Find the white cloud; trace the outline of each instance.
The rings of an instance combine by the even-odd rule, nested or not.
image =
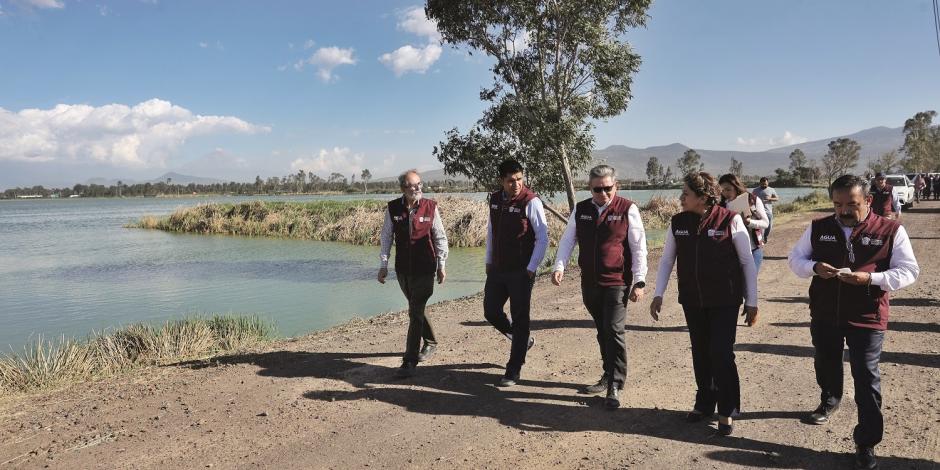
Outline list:
[[[295,63],[294,68],[299,71],[303,69],[307,64],[317,68],[317,74],[321,80],[328,83],[334,81],[338,78],[332,71],[337,67],[343,65],[354,65],[358,62],[354,55],[354,48],[342,48],[331,46],[317,49],[312,55]]]
[[[780,137],[772,137],[768,138],[756,137],[747,138],[741,137],[737,137],[736,144],[740,146],[751,147],[771,148],[792,145],[806,142],[810,139],[794,134],[788,130]]]
[[[422,48],[416,48],[410,45],[405,45],[390,53],[383,54],[378,60],[389,68],[399,77],[408,72],[424,73],[440,58],[442,51],[441,45],[436,44],[429,44]]]
[[[291,164],[291,171],[295,172],[302,169],[307,172],[311,172],[319,175],[328,176],[331,172],[336,172],[344,174],[359,174],[364,167],[364,154],[360,153],[353,154],[349,147],[335,147],[331,149],[321,149],[316,155],[305,158],[297,158]]]
[[[109,15],[112,11],[110,8],[105,5],[100,5],[100,4],[96,6],[98,10],[100,15],[104,17]]]
[[[29,7],[44,9],[61,9],[65,7],[64,1],[60,0],[19,0],[18,4],[19,3]]]
[[[311,39],[307,39],[309,40],[306,40],[303,46],[304,51],[305,50],[312,49],[315,45],[315,41]]]
[[[402,30],[419,36],[423,36],[427,38],[428,42],[441,42],[441,36],[437,28],[437,23],[428,19],[425,14],[423,7],[415,6],[405,10],[401,13],[397,27]]]
[[[200,48],[208,48],[208,43],[204,42],[200,42],[199,45]]]
[[[112,104],[101,106],[59,104],[49,110],[29,109],[13,112],[0,108],[0,161],[41,162],[63,160],[75,162],[96,163],[128,168],[164,168],[167,160],[173,157],[184,143],[191,137],[229,132],[249,134],[267,132],[270,128],[252,124],[233,116],[206,116],[194,114],[189,110],[160,99],[151,99],[131,107],[123,104]]]
[[[425,73],[442,55],[441,36],[437,29],[436,22],[430,20],[426,17],[423,7],[415,6],[407,9],[400,13],[397,25],[399,29],[426,38],[426,46],[415,46],[408,44],[388,53],[383,54],[379,57],[379,61],[392,71],[398,78],[407,72]]]

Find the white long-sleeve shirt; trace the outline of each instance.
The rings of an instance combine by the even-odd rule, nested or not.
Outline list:
[[[871,283],[888,292],[898,290],[914,283],[919,274],[919,266],[914,256],[912,245],[904,227],[900,226],[895,235],[889,267],[887,271],[871,273]],[[788,257],[788,264],[792,272],[801,278],[808,278],[815,275],[813,268],[816,263],[812,258],[813,253],[811,240],[812,232],[812,225],[810,225],[792,249]],[[852,228],[843,226],[842,229],[847,239],[851,236]]]
[[[758,291],[757,286],[757,272],[751,251],[749,234],[739,214],[734,216],[731,225],[731,237],[744,275],[745,289],[745,306],[757,306]],[[675,238],[670,224],[666,232],[665,243],[657,274],[656,290],[654,296],[662,297],[668,285],[669,279],[675,263],[677,254]]]
[[[631,271],[633,276],[633,284],[645,281],[648,269],[647,260],[647,246],[644,225],[637,205],[633,203],[628,210],[628,227],[627,239],[632,261]],[[576,211],[572,211],[567,222],[566,228],[559,243],[554,266],[554,271],[564,271],[577,242],[576,221]],[[607,206],[595,206],[599,215]]]
[[[549,241],[548,238],[548,224],[543,205],[539,197],[535,197],[528,202],[525,208],[525,214],[534,233],[535,238],[533,251],[527,266],[527,270],[531,272],[536,272],[546,253]],[[492,246],[493,231],[492,220],[488,220],[485,254],[485,264],[491,264],[493,259]]]
[[[433,243],[437,260],[438,269],[444,269],[446,259],[448,255],[448,242],[442,220],[437,207],[435,207],[433,217],[431,232],[432,243]],[[384,223],[380,235],[380,268],[387,268],[394,236],[394,229],[392,220],[388,210],[386,209]],[[411,218],[416,211],[421,199],[419,198],[409,212],[409,234],[412,229]]]

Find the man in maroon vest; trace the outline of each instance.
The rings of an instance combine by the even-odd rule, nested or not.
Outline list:
[[[920,272],[906,231],[899,223],[876,214],[871,206],[872,200],[867,180],[853,175],[842,175],[831,184],[830,193],[835,211],[833,215],[813,221],[789,255],[789,268],[801,278],[813,277],[809,290],[811,322],[810,330],[815,351],[814,364],[817,382],[821,390],[819,406],[807,418],[807,423],[824,425],[839,407],[843,392],[843,343],[847,344],[858,412],[858,422],[853,434],[856,445],[856,467],[866,469],[877,468],[873,447],[882,440],[884,423],[880,408],[882,399],[878,366],[889,315],[889,293],[912,284]]]
[[[566,229],[559,244],[552,280],[555,285],[560,285],[566,264],[571,256],[576,242],[579,248],[578,264],[581,269],[581,286],[583,302],[594,321],[603,365],[603,375],[598,382],[585,388],[582,392],[591,394],[607,392],[605,403],[610,410],[620,407],[620,392],[623,388],[627,371],[625,332],[626,307],[628,299],[636,303],[643,296],[647,271],[647,252],[644,226],[637,206],[628,199],[617,196],[616,170],[606,164],[591,168],[589,180],[592,197],[578,203],[569,218]]]
[[[897,201],[894,197],[893,186],[886,183],[886,178],[884,173],[878,172],[874,179],[874,184],[870,189],[872,200],[870,205],[871,209],[875,214],[892,219],[898,219],[900,215],[900,207]]]
[[[486,247],[486,280],[484,288],[484,316],[499,331],[511,340],[511,351],[504,375],[497,384],[500,388],[514,386],[519,379],[527,351],[535,343],[530,334],[530,303],[535,274],[544,256],[548,243],[548,228],[543,206],[537,195],[524,185],[523,167],[516,160],[505,160],[498,167],[502,189],[491,194],[488,201],[490,206]],[[510,303],[511,321],[503,310],[507,299]]]
[[[439,284],[446,279],[445,262],[448,252],[448,243],[436,202],[422,197],[422,184],[419,174],[412,169],[400,175],[399,180],[403,196],[389,202],[381,235],[380,269],[376,279],[384,285],[388,272],[387,266],[393,240],[396,248],[394,267],[399,285],[409,303],[409,325],[403,362],[396,375],[408,378],[414,374],[417,363],[428,359],[436,348],[437,343],[431,324],[425,315],[426,304],[433,292],[435,273]],[[420,348],[422,337],[425,345]]]

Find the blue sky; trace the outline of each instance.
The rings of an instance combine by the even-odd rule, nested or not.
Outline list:
[[[433,26],[427,23],[416,1],[140,1],[0,0],[0,187],[24,184],[70,184],[95,176],[148,179],[169,171],[242,180],[287,174],[303,168],[325,176],[334,170],[347,174],[367,167],[377,176],[396,174],[407,167],[437,168],[430,151],[450,127],[468,128],[484,109],[476,93],[491,81],[486,59],[438,43]],[[633,89],[634,98],[625,114],[596,126],[597,148],[618,144],[640,147],[680,142],[700,149],[758,150],[839,135],[881,125],[897,127],[918,111],[940,108],[940,66],[930,0],[878,1],[684,1],[654,2],[647,27],[626,36],[644,59]]]

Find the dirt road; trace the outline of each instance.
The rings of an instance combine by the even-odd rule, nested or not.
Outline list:
[[[521,384],[508,390],[494,388],[508,355],[509,343],[482,320],[481,296],[436,305],[431,312],[442,347],[413,380],[394,379],[406,328],[406,314],[386,315],[273,345],[255,353],[230,356],[207,362],[151,369],[125,377],[0,403],[0,467],[49,468],[547,468],[851,468],[852,434],[856,412],[846,363],[846,400],[829,426],[802,425],[800,418],[818,403],[808,325],[807,280],[798,279],[787,270],[785,256],[810,219],[806,214],[775,228],[760,277],[760,325],[738,328],[737,350],[744,413],[731,437],[717,436],[714,423],[686,424],[682,419],[695,394],[688,337],[672,281],[661,321],[654,324],[648,314],[648,297],[628,310],[629,376],[622,409],[612,412],[603,408],[601,397],[578,395],[578,386],[596,381],[601,372],[593,325],[581,303],[576,272],[558,289],[542,278],[535,286],[532,317],[536,345],[530,352]],[[892,298],[891,321],[882,359],[886,437],[878,449],[882,468],[940,468],[940,219],[940,202],[921,204],[903,217],[922,270],[919,282]],[[650,279],[654,279],[659,253],[650,255]]]

